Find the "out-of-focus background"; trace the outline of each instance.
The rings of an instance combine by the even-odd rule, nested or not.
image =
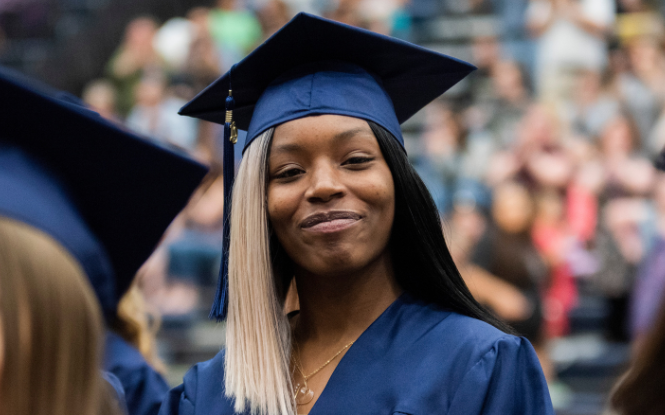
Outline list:
[[[653,162],[665,143],[665,109],[664,0],[51,0],[0,0],[0,63],[74,93],[102,115],[166,145],[179,147],[212,167],[211,173],[167,233],[162,243],[138,274],[137,284],[160,326],[157,343],[171,383],[176,385],[189,365],[212,357],[224,344],[224,326],[206,320],[219,268],[223,200],[220,126],[176,115],[180,107],[298,13],[305,11],[407,40],[476,64],[477,71],[403,125],[409,157],[429,188],[444,220],[444,232],[463,276],[476,297],[533,342],[542,362],[558,414],[602,414],[610,389],[651,325],[665,297],[665,174],[654,169]]]

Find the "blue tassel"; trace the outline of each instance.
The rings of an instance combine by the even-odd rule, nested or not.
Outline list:
[[[232,117],[232,113],[235,103],[231,89],[229,89],[229,95],[226,99],[226,117],[224,126],[223,159],[224,204],[223,211],[223,232],[222,259],[217,288],[212,308],[209,317],[211,320],[222,321],[226,319],[228,308],[228,260],[230,240],[230,224],[231,198],[235,172],[234,145],[237,141],[237,131]]]

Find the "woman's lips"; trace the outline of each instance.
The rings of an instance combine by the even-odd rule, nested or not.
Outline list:
[[[347,228],[358,222],[362,216],[354,212],[344,211],[333,211],[331,212],[323,212],[314,214],[309,216],[302,221],[301,228],[311,231],[323,233],[328,233],[337,232]]]

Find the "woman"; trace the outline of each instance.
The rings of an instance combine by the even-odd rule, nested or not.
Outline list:
[[[0,217],[0,414],[66,415],[74,413],[88,415],[119,414],[112,398],[112,391],[102,378],[100,371],[102,344],[102,314],[91,287],[77,261],[55,240],[39,230],[20,222]]]
[[[78,262],[89,281],[100,305],[108,333],[105,341],[104,368],[118,377],[126,392],[129,415],[150,415],[156,413],[169,388],[164,380],[126,340],[113,333],[112,328],[127,335],[125,315],[118,313],[118,304],[140,266],[150,254],[168,225],[183,207],[205,173],[205,168],[179,155],[158,147],[103,119],[70,99],[64,100],[54,92],[0,68],[0,108],[5,115],[0,118],[0,216],[20,221],[43,231],[61,244]]]
[[[284,414],[381,413],[426,414],[552,413],[550,400],[535,353],[527,341],[502,332],[504,326],[477,304],[462,281],[446,247],[434,203],[405,156],[399,124],[471,71],[470,65],[389,38],[302,13],[180,112],[219,121],[219,97],[229,90],[229,76],[233,76],[234,95],[238,102],[234,116],[239,128],[249,130],[232,200],[228,260],[228,293],[223,283],[212,316],[228,319],[226,349],[210,361],[195,366],[162,406],[161,414]],[[287,287],[295,277],[300,305],[299,313],[289,321],[282,310]],[[232,132],[231,119],[226,118],[225,129]],[[228,297],[228,310],[225,314],[225,292]]]

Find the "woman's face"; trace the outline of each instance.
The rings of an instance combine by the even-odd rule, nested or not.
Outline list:
[[[309,273],[332,276],[361,270],[386,254],[394,216],[394,186],[391,172],[383,157],[376,139],[366,121],[350,117],[334,115],[320,115],[294,120],[278,126],[274,133],[269,156],[268,213],[275,233],[286,252],[299,269]]]

